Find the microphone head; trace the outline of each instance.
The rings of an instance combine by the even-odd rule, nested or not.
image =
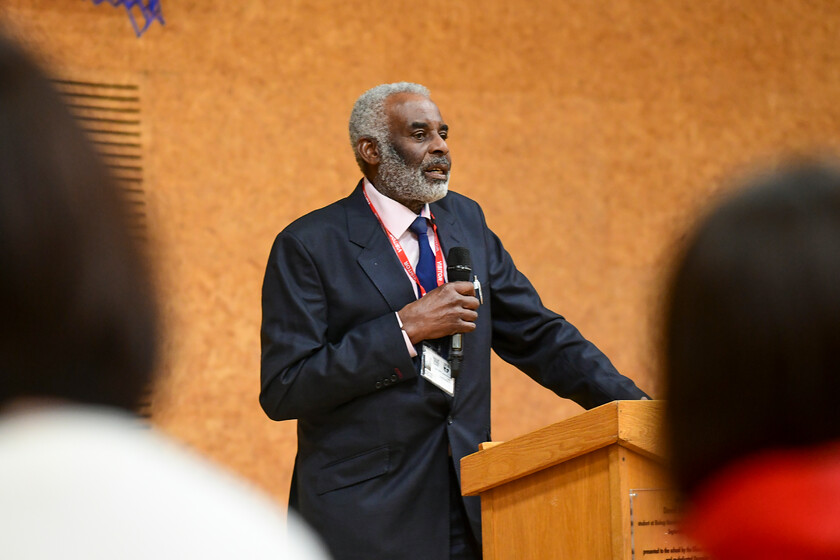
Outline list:
[[[469,249],[462,247],[452,247],[449,252],[447,258],[447,271],[449,281],[470,281],[472,272],[471,267],[471,259]]]

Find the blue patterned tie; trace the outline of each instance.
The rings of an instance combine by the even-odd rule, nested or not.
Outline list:
[[[416,276],[427,293],[437,287],[435,268],[435,260],[433,252],[430,246],[427,231],[428,227],[426,218],[419,216],[408,228],[417,235],[419,246],[419,259],[415,270]]]

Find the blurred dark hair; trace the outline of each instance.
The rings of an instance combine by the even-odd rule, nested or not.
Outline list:
[[[677,264],[668,295],[664,334],[669,437],[676,484],[689,495],[713,472],[733,460],[764,449],[806,446],[840,438],[840,412],[837,401],[840,390],[840,168],[829,163],[801,161],[753,179],[704,219],[689,240],[684,254]]]
[[[18,397],[52,397],[133,409],[152,378],[156,351],[156,309],[147,262],[128,229],[126,205],[104,166],[43,73],[25,54],[5,38],[0,37],[0,406]]]

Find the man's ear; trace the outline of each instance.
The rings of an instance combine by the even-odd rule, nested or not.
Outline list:
[[[374,139],[367,137],[363,137],[358,140],[357,145],[357,149],[360,156],[367,164],[375,166],[380,163],[380,154],[378,146]]]

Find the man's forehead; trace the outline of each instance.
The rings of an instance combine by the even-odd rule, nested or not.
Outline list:
[[[429,125],[443,125],[443,120],[436,104],[425,96],[408,92],[402,92],[391,95],[386,99],[385,110],[391,124],[398,126],[411,126],[422,123]]]

